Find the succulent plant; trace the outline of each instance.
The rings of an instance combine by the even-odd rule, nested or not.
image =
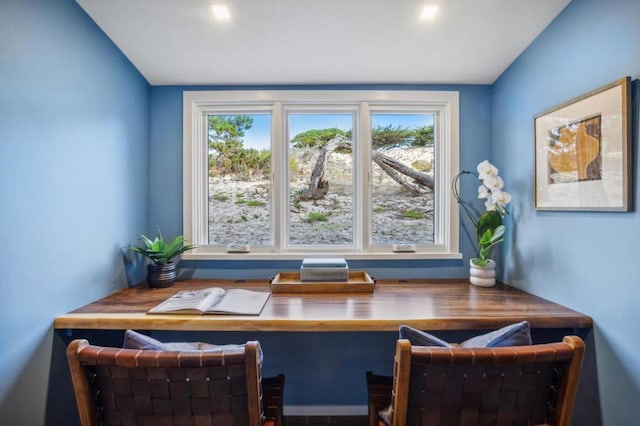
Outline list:
[[[169,243],[165,240],[159,229],[158,234],[153,240],[144,235],[140,235],[139,239],[144,243],[144,247],[130,246],[129,250],[139,253],[151,260],[154,264],[161,265],[169,262],[175,257],[183,253],[196,247],[195,245],[184,245],[184,238],[182,235],[176,236],[174,240]]]

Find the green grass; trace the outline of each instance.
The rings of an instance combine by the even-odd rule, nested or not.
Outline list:
[[[217,194],[213,196],[213,199],[220,202],[224,202],[229,200],[229,197],[225,195],[219,194]]]
[[[246,203],[246,205],[252,207],[261,207],[266,205],[266,203],[262,201],[256,200],[251,200]]]
[[[415,219],[420,219],[424,218],[424,214],[418,211],[414,210],[408,210],[404,212],[403,216],[404,218]]]
[[[310,212],[305,220],[305,221],[309,223],[318,222],[323,222],[328,220],[326,215],[322,213],[316,212]]]
[[[247,204],[247,200],[243,199],[237,199],[234,203],[240,205]]]
[[[325,223],[320,225],[317,229],[322,232],[334,232],[343,230],[348,229],[350,229],[350,224],[338,223]]]
[[[386,209],[385,207],[379,206],[380,207],[375,207],[373,210],[374,213],[381,213],[385,211],[386,211]]]

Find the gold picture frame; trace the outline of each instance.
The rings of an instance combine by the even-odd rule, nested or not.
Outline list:
[[[537,115],[534,119],[535,150],[534,155],[534,205],[536,210],[584,211],[631,211],[631,155],[630,150],[631,132],[630,77],[625,77]]]

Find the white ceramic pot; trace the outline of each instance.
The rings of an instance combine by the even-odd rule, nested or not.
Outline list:
[[[495,262],[489,259],[487,265],[483,266],[474,265],[473,260],[470,260],[470,276],[469,280],[471,284],[478,286],[485,287],[490,287],[494,286],[496,282],[495,279],[496,274],[495,269]]]

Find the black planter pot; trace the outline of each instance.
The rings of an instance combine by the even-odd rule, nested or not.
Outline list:
[[[147,266],[147,282],[150,288],[164,288],[172,286],[175,282],[176,278],[176,264],[173,262],[169,262],[164,264],[154,264],[152,263]]]

